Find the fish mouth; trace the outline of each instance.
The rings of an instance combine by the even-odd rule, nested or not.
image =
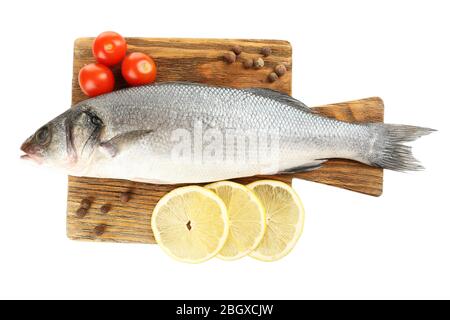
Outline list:
[[[20,156],[20,159],[28,161],[32,161],[38,164],[42,164],[43,162],[43,160],[40,156],[36,155],[24,154]]]
[[[42,164],[43,162],[42,156],[40,154],[40,148],[33,144],[28,141],[25,141],[20,148],[24,153],[20,157],[22,160],[33,161],[39,164]]]

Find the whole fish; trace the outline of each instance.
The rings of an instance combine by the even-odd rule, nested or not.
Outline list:
[[[21,157],[44,164],[65,169],[71,175],[94,177],[115,178],[166,184],[207,182],[263,174],[307,171],[317,169],[329,158],[342,158],[355,160],[369,165],[399,171],[424,169],[412,155],[410,147],[402,144],[430,133],[432,129],[412,126],[377,123],[354,124],[336,120],[319,115],[297,100],[287,95],[268,89],[237,89],[190,83],[175,82],[128,88],[83,101],[79,103],[43,126],[24,142],[21,148],[26,154]]]

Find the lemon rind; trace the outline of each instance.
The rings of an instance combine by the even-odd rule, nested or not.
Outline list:
[[[156,206],[154,207],[151,219],[151,225],[152,231],[156,241],[161,249],[168,255],[172,258],[178,261],[195,264],[205,262],[213,258],[218,254],[225,244],[228,237],[229,229],[229,220],[226,206],[225,205],[220,197],[212,191],[202,187],[198,186],[185,186],[173,190],[164,195],[158,202]],[[161,244],[161,239],[158,231],[156,225],[156,218],[158,210],[169,201],[172,197],[186,193],[195,191],[196,190],[202,194],[206,194],[210,197],[219,205],[221,213],[224,223],[224,233],[218,244],[217,248],[208,255],[200,259],[184,259],[179,257],[175,255],[167,248]]]
[[[248,249],[235,256],[225,256],[220,254],[220,250],[216,257],[222,260],[227,261],[232,261],[240,259],[248,255],[256,249],[262,240],[264,236],[267,227],[265,222],[266,220],[266,211],[261,201],[254,191],[246,186],[232,181],[228,181],[224,180],[225,181],[220,181],[212,183],[205,185],[205,188],[209,188],[214,189],[214,187],[219,186],[226,185],[233,186],[245,191],[248,191],[248,193],[252,199],[257,205],[263,213],[263,229],[261,233],[252,246]]]
[[[302,202],[300,198],[293,188],[287,184],[281,181],[265,179],[253,182],[247,185],[248,188],[252,188],[258,185],[262,185],[267,184],[281,187],[288,191],[292,196],[294,200],[300,209],[300,219],[301,223],[300,228],[297,229],[295,234],[291,241],[287,245],[285,250],[276,255],[270,256],[261,255],[256,251],[250,252],[249,256],[260,261],[269,262],[277,261],[286,256],[293,250],[297,243],[303,232],[305,219],[304,207]]]

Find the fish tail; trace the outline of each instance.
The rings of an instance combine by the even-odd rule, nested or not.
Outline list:
[[[425,169],[413,155],[410,146],[403,143],[413,141],[436,130],[428,128],[406,125],[384,124],[373,124],[373,130],[375,130],[375,140],[370,152],[368,154],[368,161],[370,165],[397,171],[419,171]]]

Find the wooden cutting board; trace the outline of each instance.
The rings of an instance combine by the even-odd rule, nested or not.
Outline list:
[[[241,88],[248,87],[261,87],[274,89],[291,95],[292,71],[292,50],[289,42],[277,40],[188,39],[127,38],[129,52],[139,51],[152,55],[158,66],[157,82],[176,81],[186,81]],[[154,243],[150,225],[152,210],[162,196],[177,186],[148,184],[123,180],[76,177],[70,176],[68,182],[67,234],[70,239],[80,240],[141,243]],[[294,177],[309,180],[375,196],[382,195],[383,171],[354,161],[336,159],[329,161],[320,169],[309,172],[286,175],[251,177],[235,180],[244,183],[264,178],[275,179],[290,183]],[[383,122],[384,107],[381,98],[370,98],[318,107],[314,109],[327,116],[350,122]],[[77,81],[78,73],[81,67],[94,61],[91,50],[93,38],[80,38],[75,41],[72,92],[73,105],[87,98],[81,91]],[[242,63],[243,59],[262,57],[260,53],[262,47],[271,47],[272,54],[264,58],[265,66],[260,69],[245,69]],[[234,45],[242,46],[243,51],[235,63],[230,64],[224,61],[223,56]],[[287,67],[287,73],[273,83],[268,80],[268,76],[275,66],[283,62]],[[82,199],[89,199],[93,203],[85,216],[81,218],[76,215]],[[125,84],[121,77],[119,68],[114,68],[117,82],[116,89],[123,88]],[[128,202],[124,203],[119,200],[121,192],[128,192],[132,195]],[[110,208],[104,215],[99,208],[105,205]]]

